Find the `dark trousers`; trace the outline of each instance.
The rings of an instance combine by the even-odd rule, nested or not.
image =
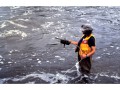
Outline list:
[[[80,71],[82,74],[89,74],[90,73],[91,65],[91,61],[90,57],[88,57],[84,59],[81,60],[80,56],[78,54],[78,59],[79,63]]]

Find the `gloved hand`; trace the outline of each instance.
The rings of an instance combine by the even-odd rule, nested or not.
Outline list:
[[[61,39],[60,42],[61,44],[68,45],[71,43],[70,41]]]

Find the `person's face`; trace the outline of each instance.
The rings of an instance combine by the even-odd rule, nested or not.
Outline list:
[[[82,31],[83,34],[86,34],[86,30],[84,28]]]

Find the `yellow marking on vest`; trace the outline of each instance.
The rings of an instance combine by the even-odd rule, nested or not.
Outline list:
[[[87,55],[90,51],[91,53],[91,49],[88,44],[88,40],[89,40],[92,35],[93,37],[92,33],[91,35],[83,39],[83,40],[80,45],[80,48],[79,55],[86,54]]]

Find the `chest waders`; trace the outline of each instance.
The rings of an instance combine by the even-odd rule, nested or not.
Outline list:
[[[78,54],[78,61],[81,61],[79,62],[80,70],[83,74],[87,74],[90,73],[91,65],[91,61],[92,57],[86,57],[86,58],[81,60],[80,55],[85,54],[86,55],[91,52],[91,48],[88,43],[88,40],[94,35],[91,34],[90,36],[83,38],[83,39],[80,44],[79,46],[80,48]]]

